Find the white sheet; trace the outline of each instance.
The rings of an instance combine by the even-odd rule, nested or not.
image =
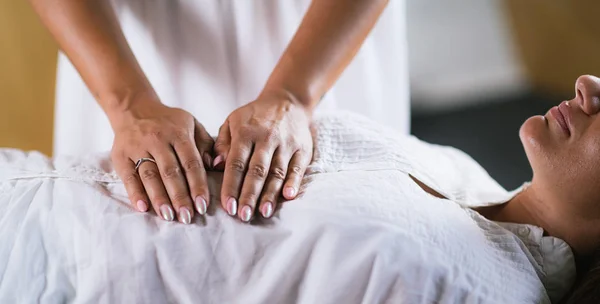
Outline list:
[[[40,154],[0,149],[0,302],[5,303],[329,303],[544,303],[565,293],[575,273],[570,248],[559,239],[543,237],[541,229],[526,225],[500,225],[486,220],[465,206],[499,203],[514,194],[505,191],[468,157],[453,149],[426,144],[410,137],[397,136],[390,131],[364,119],[343,115],[325,117],[317,123],[315,159],[303,184],[300,198],[284,204],[272,220],[263,220],[249,226],[231,218],[218,208],[220,173],[210,173],[212,205],[209,216],[196,219],[192,226],[166,222],[153,215],[136,213],[128,206],[124,189],[105,157],[48,159]],[[426,193],[410,180],[410,173],[451,199],[437,199]]]

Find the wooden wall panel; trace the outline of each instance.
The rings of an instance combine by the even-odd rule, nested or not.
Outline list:
[[[21,0],[0,0],[0,147],[11,147],[29,150],[38,150],[50,155],[52,148],[53,107],[57,48],[49,35],[38,20],[27,1]]]
[[[554,1],[542,0],[505,0],[510,23],[529,79],[535,88],[547,92],[570,97],[574,91],[574,81],[580,74],[592,74],[600,76],[600,23],[598,17],[600,10],[600,2],[593,0],[558,0]]]

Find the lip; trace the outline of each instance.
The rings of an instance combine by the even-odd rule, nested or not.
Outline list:
[[[550,109],[550,113],[556,120],[561,127],[568,136],[572,135],[571,134],[571,122],[572,118],[571,117],[570,107],[565,100],[561,104]]]

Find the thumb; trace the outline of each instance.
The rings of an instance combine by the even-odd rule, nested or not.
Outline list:
[[[223,169],[226,158],[230,148],[231,142],[231,134],[228,120],[226,120],[224,124],[220,127],[218,136],[214,145],[215,157],[213,164],[212,163],[213,167],[219,169]]]
[[[195,118],[194,120],[194,139],[199,152],[202,158],[205,167],[210,168],[212,167],[212,152],[214,144],[214,140],[206,130],[203,125],[199,123]]]

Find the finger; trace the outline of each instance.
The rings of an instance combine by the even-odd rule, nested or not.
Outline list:
[[[196,209],[199,214],[204,215],[206,212],[208,205],[209,197],[209,190],[207,185],[206,170],[197,147],[190,141],[179,142],[174,145],[175,150],[187,182],[188,189]],[[179,220],[186,224],[189,224],[194,215],[193,208],[189,213],[190,217],[188,222],[187,213],[188,212],[180,213]]]
[[[306,153],[301,151],[297,151],[293,156],[289,164],[283,191],[283,197],[289,200],[296,198],[299,190],[300,185],[306,169],[309,163],[309,158]]]
[[[210,169],[212,168],[212,164],[213,160],[212,155],[213,151],[214,141],[212,137],[208,133],[202,124],[200,124],[195,118],[194,138],[196,145],[199,154],[202,158],[205,168]]]
[[[138,173],[140,177],[153,208],[157,215],[161,216],[165,221],[172,221],[174,218],[174,212],[171,206],[167,192],[163,184],[158,167],[155,163],[147,161],[141,164],[138,170]],[[145,157],[151,158],[153,156],[147,155]]]
[[[243,181],[241,193],[239,199],[239,217],[242,221],[247,222],[251,220],[254,213],[257,202],[260,197],[264,184],[268,174],[273,153],[273,149],[270,147],[265,145],[259,148],[255,148],[251,157],[248,168]]]
[[[162,181],[170,199],[171,204],[177,214],[180,221],[187,224],[191,223],[193,208],[192,200],[185,176],[173,149],[171,148],[159,148],[159,150],[151,152],[156,160]],[[167,211],[166,206],[163,211]]]
[[[224,124],[220,127],[218,136],[216,141],[214,145],[215,157],[212,167],[216,169],[223,170],[224,168],[224,163],[227,158],[231,145],[231,136],[228,119]]]
[[[123,182],[131,202],[136,209],[141,212],[147,212],[149,207],[149,200],[139,176],[135,170],[135,164],[131,162],[128,158],[122,156],[113,157],[113,162],[117,173]]]
[[[261,214],[264,218],[270,218],[273,214],[276,208],[279,197],[282,191],[283,184],[286,177],[288,164],[291,157],[287,154],[283,152],[279,148],[275,151],[267,179],[263,188],[261,196],[259,209]]]
[[[248,163],[252,148],[251,143],[243,143],[240,141],[236,141],[232,144],[230,153],[226,162],[221,193],[221,203],[230,216],[234,216],[237,214],[239,193],[242,186],[243,178],[245,176]]]

